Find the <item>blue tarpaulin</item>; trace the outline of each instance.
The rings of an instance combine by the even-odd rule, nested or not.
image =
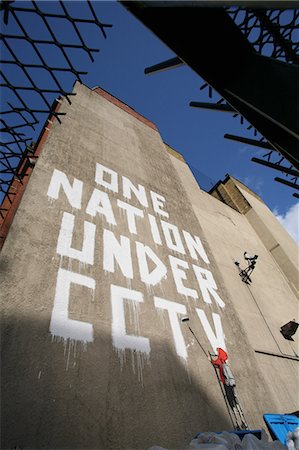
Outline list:
[[[299,419],[294,415],[272,414],[263,414],[264,420],[267,425],[269,430],[271,433],[273,438],[279,440],[282,444],[286,445],[286,437],[288,432],[293,431],[299,426]]]

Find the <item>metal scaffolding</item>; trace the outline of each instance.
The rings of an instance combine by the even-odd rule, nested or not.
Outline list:
[[[99,48],[91,48],[87,43],[88,31],[92,26],[97,28],[103,37],[107,38],[106,29],[112,26],[99,20],[91,2],[87,1],[81,3],[83,17],[74,17],[68,10],[66,3],[62,1],[52,3],[52,7],[47,12],[47,3],[31,1],[26,2],[2,1],[0,5],[0,10],[2,15],[1,52],[1,87],[7,99],[2,102],[1,120],[0,177],[0,198],[1,204],[6,197],[11,205],[15,193],[9,188],[15,178],[21,183],[25,172],[23,168],[33,163],[32,158],[34,147],[32,134],[41,130],[40,126],[48,117],[54,117],[60,124],[63,113],[58,111],[57,104],[62,96],[71,104],[72,86],[75,81],[82,81],[81,76],[88,73],[80,69],[82,53],[86,54],[90,61],[94,61],[94,53],[99,52]],[[15,49],[25,44],[30,51],[31,61],[20,58]],[[42,29],[47,38],[36,37],[34,27],[28,27],[28,23],[33,24],[35,20]],[[51,87],[41,87],[41,74],[46,71]],[[67,43],[58,37],[62,28],[67,26]],[[18,74],[18,82],[6,74],[14,71]],[[56,65],[47,64],[47,57],[50,53]],[[3,220],[8,208],[1,207],[0,214]]]
[[[145,75],[187,64],[205,80],[200,87],[212,101],[207,102],[197,101],[190,102],[190,106],[228,113],[239,120],[242,125],[246,123],[247,131],[251,131],[256,139],[240,136],[225,134],[225,138],[266,149],[262,159],[252,158],[254,162],[281,172],[290,180],[275,177],[275,180],[298,190],[299,164],[298,94],[299,62],[298,53],[299,11],[295,9],[285,10],[291,2],[260,2],[257,9],[257,2],[246,2],[246,7],[225,6],[234,2],[215,1],[212,7],[205,1],[165,2],[161,1],[122,1],[125,7],[147,26],[167,45],[175,52],[177,56],[145,69]]]

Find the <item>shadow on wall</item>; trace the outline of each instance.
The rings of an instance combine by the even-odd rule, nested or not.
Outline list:
[[[23,449],[144,449],[156,444],[170,448],[184,448],[197,431],[232,429],[225,410],[220,411],[216,404],[188,372],[165,340],[151,342],[151,358],[148,362],[127,350],[125,357],[113,351],[111,338],[106,332],[96,331],[95,341],[86,348],[83,344],[74,344],[52,341],[48,331],[49,325],[48,314],[36,311],[30,318],[20,314],[3,319],[1,324],[2,336],[2,449],[11,449],[15,447]],[[209,364],[206,359],[202,364]]]

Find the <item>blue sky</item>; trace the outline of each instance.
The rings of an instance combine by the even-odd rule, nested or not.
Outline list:
[[[249,161],[252,156],[263,156],[264,151],[244,144],[228,141],[223,138],[224,132],[254,138],[252,131],[245,130],[247,125],[241,125],[238,118],[234,118],[229,114],[192,108],[188,106],[190,101],[209,101],[206,91],[200,91],[202,79],[187,67],[182,67],[148,76],[144,76],[144,68],[175,55],[121,5],[113,1],[104,2],[96,1],[94,7],[101,21],[113,24],[112,28],[106,30],[108,38],[105,40],[95,27],[88,27],[88,45],[100,48],[100,53],[95,54],[95,62],[91,63],[85,54],[72,54],[78,68],[87,70],[90,74],[82,77],[83,82],[90,87],[99,86],[108,91],[129,105],[156,124],[164,141],[182,153],[189,164],[204,176],[204,187],[223,178],[227,172],[236,177],[262,197],[266,204],[283,218],[297,202],[292,195],[292,190],[273,181],[274,177],[280,174],[270,169],[261,167]],[[84,1],[64,2],[68,10],[78,16],[86,11]],[[57,2],[39,2],[44,10],[59,9]],[[58,37],[70,39],[68,28],[60,27]],[[27,24],[33,33],[40,34],[38,22]],[[29,49],[18,46],[19,57],[23,59]],[[51,63],[56,59],[49,51],[46,59]],[[19,78],[15,69],[9,76]],[[71,79],[65,79],[66,85],[71,86]],[[47,85],[48,80],[44,77],[40,82]],[[6,75],[10,69],[7,65],[5,69]],[[14,27],[12,21],[9,26]]]

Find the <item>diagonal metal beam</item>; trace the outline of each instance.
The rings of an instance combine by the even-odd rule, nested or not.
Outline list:
[[[181,66],[185,64],[184,63],[180,58],[176,57],[169,59],[154,65],[145,68],[144,73],[147,75],[163,71],[170,69],[176,68]]]
[[[269,143],[256,140],[240,136],[238,136],[226,133],[224,136],[224,138],[235,141],[258,147],[271,150],[274,150],[273,145],[272,147]]]
[[[259,19],[261,24],[263,28],[265,28],[277,43],[284,51],[286,55],[288,60],[295,64],[299,64],[299,57],[295,50],[292,48],[292,44],[289,40],[285,39],[276,23],[273,23],[267,15],[264,10],[255,9],[254,12],[255,16]]]
[[[278,151],[293,165],[299,169],[299,123],[297,119],[299,115],[299,105],[296,94],[298,88],[299,66],[287,63],[258,54],[242,32],[223,8],[194,7],[197,2],[189,2],[191,7],[186,7],[185,2],[146,1],[123,1],[122,4],[165,43],[173,52],[213,88],[237,111]]]
[[[299,171],[289,168],[282,166],[279,164],[272,163],[255,157],[251,158],[251,161],[270,168],[276,170],[283,172],[296,177],[299,177]]]
[[[191,101],[189,104],[189,106],[193,107],[206,109],[215,110],[219,111],[224,112],[236,113],[236,110],[229,105],[227,104],[222,104],[214,103],[216,104],[211,103],[201,102]]]
[[[291,182],[288,181],[279,177],[275,177],[274,180],[285,185],[293,188],[299,190],[299,185],[297,183]]]

